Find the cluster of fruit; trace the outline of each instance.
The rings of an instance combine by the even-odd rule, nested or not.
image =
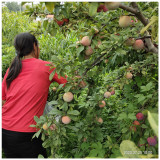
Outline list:
[[[136,118],[138,119],[133,122],[133,126],[130,126],[130,130],[136,132],[137,130],[137,128],[136,127],[141,125],[141,123],[140,122],[145,119],[145,115],[144,117],[143,113],[140,112],[136,114]],[[149,137],[148,136],[147,141],[150,146],[155,146],[157,143],[157,137],[155,136],[153,137]],[[139,144],[139,148],[140,147],[142,146],[147,144]]]
[[[69,23],[69,19],[67,18],[62,18],[64,19],[60,20],[55,19],[56,23],[60,26],[62,26],[64,24],[68,24]]]

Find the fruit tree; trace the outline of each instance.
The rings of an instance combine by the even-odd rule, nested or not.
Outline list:
[[[27,6],[24,14],[29,15],[31,19],[35,19],[38,15],[42,20],[38,21],[38,28],[34,32],[39,38],[41,51],[45,51],[45,49],[50,48],[48,53],[41,53],[41,58],[52,62],[51,68],[57,67],[50,75],[51,80],[55,73],[62,76],[67,75],[68,83],[64,86],[53,83],[50,90],[48,100],[52,110],[46,115],[39,117],[35,117],[36,124],[31,126],[38,129],[35,135],[38,137],[42,132],[43,147],[47,149],[49,157],[60,158],[83,158],[88,157],[111,158],[123,157],[128,158],[156,158],[158,155],[158,113],[158,17],[158,2],[66,2],[62,3],[58,2],[41,2],[37,5]],[[49,43],[41,47],[41,42],[45,36],[50,38]],[[53,19],[47,19],[46,15],[54,15]],[[55,39],[61,35],[60,41]],[[75,37],[71,41],[71,35]]]

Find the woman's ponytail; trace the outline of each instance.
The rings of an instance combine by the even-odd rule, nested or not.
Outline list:
[[[7,88],[8,90],[10,86],[12,81],[18,76],[22,68],[22,64],[21,59],[22,57],[30,54],[33,52],[34,52],[34,43],[37,47],[38,46],[38,42],[34,35],[31,34],[27,32],[25,33],[21,33],[16,36],[14,42],[14,46],[16,50],[17,54],[17,55],[14,60],[13,60],[9,69],[8,75],[6,79]]]
[[[9,88],[11,83],[19,74],[21,70],[22,66],[21,60],[19,56],[17,55],[12,62],[10,67],[9,70],[8,75],[6,79],[7,87],[8,90]]]

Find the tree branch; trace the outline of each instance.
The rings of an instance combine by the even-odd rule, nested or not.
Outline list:
[[[120,8],[127,11],[132,13],[135,14],[136,17],[141,21],[144,26],[146,26],[149,22],[149,20],[145,18],[143,14],[140,11],[136,2],[131,2],[131,4],[133,8],[126,6],[122,4],[120,4],[119,8]],[[146,36],[144,40],[145,40],[145,43],[147,47],[147,52],[149,52],[158,53],[158,49],[154,46],[151,40],[151,38],[148,38],[149,34],[150,33],[146,32]]]
[[[97,58],[91,65],[91,67],[87,68],[83,74],[84,77],[90,69],[91,69],[102,61],[101,58],[105,56],[106,54],[112,50],[112,47],[109,51],[104,53]]]
[[[136,14],[136,10],[128,6],[126,6],[122,4],[120,4],[119,8],[120,8],[127,11],[132,13],[135,14]]]

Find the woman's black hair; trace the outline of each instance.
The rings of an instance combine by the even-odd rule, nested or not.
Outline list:
[[[9,70],[8,75],[6,79],[7,89],[9,89],[11,83],[19,74],[21,70],[22,66],[21,59],[22,57],[27,55],[31,53],[34,49],[34,43],[37,47],[38,46],[38,42],[34,35],[31,34],[27,32],[25,33],[21,33],[16,36],[14,40],[14,45],[16,52],[17,55],[16,56],[12,62],[10,67]]]

